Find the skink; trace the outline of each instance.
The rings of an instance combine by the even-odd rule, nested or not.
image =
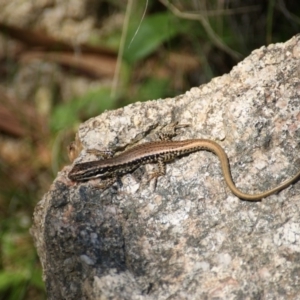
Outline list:
[[[221,167],[226,182],[232,193],[241,199],[252,201],[259,200],[277,192],[287,187],[300,177],[300,171],[295,175],[272,189],[256,194],[248,194],[241,191],[236,187],[232,179],[227,155],[221,146],[212,140],[204,139],[190,139],[181,141],[162,141],[150,142],[138,145],[116,156],[100,160],[93,161],[75,164],[68,176],[71,180],[76,182],[99,178],[102,179],[112,179],[112,182],[117,178],[134,170],[141,165],[151,163],[157,163],[159,168],[153,177],[158,177],[165,174],[165,163],[173,160],[178,157],[194,152],[202,150],[210,151],[217,155],[221,163]]]

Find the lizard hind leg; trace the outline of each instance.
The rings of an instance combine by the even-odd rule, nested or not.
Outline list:
[[[165,162],[163,159],[164,158],[159,158],[157,162],[157,167],[158,167],[156,171],[149,173],[149,177],[146,182],[146,184],[153,180],[154,180],[154,185],[156,188],[157,182],[158,177],[165,175],[166,171],[166,167]]]
[[[177,135],[177,130],[182,128],[190,126],[189,124],[178,124],[178,122],[174,122],[164,127],[162,131],[159,133],[158,134],[159,139],[161,140],[168,141],[172,140],[173,137]]]

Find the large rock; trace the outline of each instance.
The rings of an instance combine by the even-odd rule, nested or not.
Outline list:
[[[166,176],[158,178],[156,188],[152,181],[147,182],[153,165],[142,166],[132,173],[121,177],[122,184],[117,182],[106,190],[97,189],[95,180],[75,185],[67,176],[72,166],[65,167],[58,175],[51,188],[36,207],[32,231],[42,264],[49,299],[246,299],[296,299],[300,292],[300,183],[298,182],[277,194],[256,202],[242,201],[232,194],[225,183],[217,157],[210,152],[199,151],[167,164]],[[119,110],[106,112],[82,124],[79,130],[79,138],[84,148],[76,162],[96,159],[85,151],[94,147],[100,150],[108,148],[119,151],[138,143],[157,139],[156,134],[166,125],[176,121],[190,126],[181,130],[176,139],[205,138],[217,141],[228,153],[233,178],[237,186],[244,192],[253,193],[270,189],[297,173],[300,167],[299,158],[300,124],[300,37],[296,36],[286,43],[271,45],[255,51],[228,74],[174,98],[133,104]]]

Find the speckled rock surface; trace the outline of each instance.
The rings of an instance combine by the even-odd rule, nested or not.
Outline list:
[[[49,299],[297,299],[300,294],[300,181],[277,194],[270,196],[260,202],[245,202],[234,196],[227,187],[223,179],[218,158],[211,153],[202,151],[187,156],[168,164],[166,175],[158,179],[156,189],[152,183],[145,184],[154,165],[146,165],[121,178],[122,186],[117,183],[105,191],[94,188],[95,182],[75,184],[66,179],[71,166],[65,167],[58,175],[50,190],[36,207],[32,232],[44,270],[44,275]],[[219,142],[228,154],[235,183],[244,192],[253,193],[269,189],[295,174],[300,168],[299,153],[300,131],[300,36],[283,43],[257,49],[229,73],[175,98],[134,104],[118,110],[107,112],[82,124],[79,130],[79,137],[84,147],[76,162],[96,159],[85,151],[89,148],[122,150],[136,143],[155,139],[155,134],[163,126],[174,121],[191,124],[175,139],[208,138]]]

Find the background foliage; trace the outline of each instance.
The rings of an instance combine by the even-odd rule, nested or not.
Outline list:
[[[56,174],[64,165],[69,164],[66,147],[72,141],[78,125],[86,119],[98,115],[106,109],[115,109],[134,102],[174,96],[207,82],[212,78],[228,72],[254,49],[271,43],[284,42],[300,31],[300,2],[279,0],[215,1],[199,0],[193,1],[173,0],[126,1],[106,0],[69,1],[10,1],[0,0],[0,81],[0,299],[46,299],[42,279],[42,271],[29,233],[34,207],[48,189]]]

